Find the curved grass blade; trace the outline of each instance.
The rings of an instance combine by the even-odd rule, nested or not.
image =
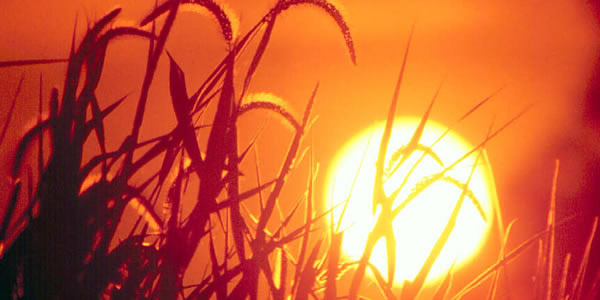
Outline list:
[[[467,193],[467,188],[471,180],[480,159],[483,153],[483,147],[477,157],[464,187],[458,200],[444,229],[432,249],[420,270],[412,282],[407,282],[402,291],[403,298],[408,299],[414,299],[419,294],[428,275],[434,263],[438,258],[450,235],[454,229],[457,222],[458,215],[462,206]]]
[[[458,120],[456,120],[454,124],[446,128],[446,130],[427,148],[431,149],[440,141],[451,131],[452,131],[454,126],[459,123],[465,119],[481,107],[499,93],[506,86],[502,86],[494,92],[487,96],[475,105],[467,112],[461,116]],[[400,186],[399,189],[402,189],[405,185],[409,176],[412,174],[415,169],[428,153],[424,152],[421,156],[413,165],[410,170],[409,170],[405,179]],[[502,222],[500,217],[498,219],[500,223],[499,230],[503,231],[504,229]],[[497,212],[499,215],[500,211],[498,208]],[[393,174],[395,170],[390,173]]]
[[[75,115],[73,110],[75,104],[77,87],[85,58],[90,53],[93,44],[99,34],[120,12],[122,8],[116,8],[99,20],[92,28],[88,30],[86,35],[76,51],[70,56],[67,68],[67,72],[63,92],[63,97],[61,115],[62,122],[66,122],[73,119],[80,118],[81,114]],[[65,123],[63,126],[67,126]]]
[[[529,106],[514,117],[505,123],[505,124],[495,131],[489,134],[487,138],[478,145],[474,147],[469,151],[467,152],[461,157],[448,166],[443,170],[437,174],[433,175],[432,180],[438,180],[444,177],[445,173],[452,169],[461,162],[478,150],[483,147],[490,140],[496,137],[500,133],[507,128],[527,112],[532,106]],[[404,206],[401,205],[393,209],[392,215],[393,217],[397,216],[397,215]]]
[[[239,23],[237,16],[227,7],[225,3],[220,3],[220,1],[206,0],[187,0],[182,2],[182,9],[186,10],[195,11],[200,7],[207,10],[215,17],[217,22],[221,28],[221,32],[224,38],[228,42],[230,42],[236,38],[238,33]]]
[[[156,39],[153,33],[149,32],[134,27],[124,26],[113,28],[108,30],[98,38],[96,42],[91,49],[90,53],[86,53],[88,66],[89,70],[86,73],[86,80],[84,87],[90,90],[95,90],[98,85],[100,79],[108,45],[113,40],[122,36],[135,36],[147,38],[151,40]]]
[[[403,162],[406,155],[407,159],[410,155],[407,151],[405,145],[396,150],[392,155],[388,164],[388,171],[395,163],[394,169],[386,172],[388,180],[396,172]],[[439,165],[443,167],[444,165],[440,157],[434,152],[432,148],[421,144],[417,144],[413,152],[419,151],[423,153],[423,156],[429,156],[435,160]],[[403,158],[401,163],[397,163],[401,155]],[[409,173],[406,177],[410,176]],[[416,164],[420,163],[420,160]],[[399,187],[401,187],[405,184],[403,184]]]
[[[437,173],[432,176],[425,178],[418,183],[415,188],[398,206],[394,208],[391,215],[395,218],[401,210],[405,207],[419,195],[423,192],[433,184],[438,181],[445,181],[455,185],[462,190],[465,190],[466,197],[470,198],[472,202],[478,211],[483,220],[487,222],[487,218],[479,202],[470,189],[466,185],[451,177],[447,176],[442,176],[441,177],[442,173]],[[390,198],[395,199],[397,196],[400,189],[396,189],[392,194]]]
[[[278,2],[274,9],[274,14],[278,14],[282,11],[287,9],[294,5],[309,4],[318,7],[322,9],[334,19],[340,30],[343,36],[351,58],[352,62],[356,65],[356,54],[352,38],[350,32],[349,28],[341,12],[336,6],[329,2],[325,0],[284,0]]]
[[[161,15],[167,12],[171,6],[176,2],[181,2],[184,6],[191,5],[197,5],[207,9],[207,10],[213,14],[220,26],[223,36],[227,41],[231,41],[234,37],[237,30],[234,20],[237,20],[228,9],[226,9],[215,1],[209,0],[186,0],[182,1],[176,0],[169,0],[156,7],[153,11],[142,20],[140,24],[143,26],[153,21]]]
[[[281,104],[267,101],[254,101],[244,104],[239,108],[238,115],[242,115],[248,112],[253,110],[262,109],[270,111],[275,113],[281,116],[285,120],[297,131],[301,130],[301,126],[291,113]]]
[[[194,109],[192,114],[194,114],[201,110],[201,108],[207,104],[211,97],[207,100],[207,95],[209,95],[215,86],[221,79],[225,72],[225,67],[230,58],[228,54],[225,57],[201,85],[191,98],[194,104]],[[232,51],[236,57],[240,54],[249,41],[254,37],[257,31],[262,23],[260,21],[234,46]]]

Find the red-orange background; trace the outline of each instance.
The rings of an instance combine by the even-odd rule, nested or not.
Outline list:
[[[474,143],[482,139],[494,117],[498,127],[533,102],[536,106],[489,145],[488,149],[506,222],[518,217],[509,248],[543,228],[549,201],[554,158],[562,159],[558,190],[558,218],[577,213],[579,219],[559,234],[560,256],[569,250],[579,255],[591,223],[591,216],[598,213],[600,125],[598,58],[600,39],[597,14],[593,4],[564,1],[505,1],[494,4],[476,1],[369,1],[347,0],[341,2],[353,36],[358,58],[356,67],[351,64],[343,39],[332,19],[314,7],[304,6],[288,10],[279,20],[264,59],[250,88],[251,92],[271,92],[287,100],[294,111],[301,113],[317,80],[320,85],[315,111],[319,119],[307,140],[314,146],[316,158],[321,164],[317,195],[322,195],[326,169],[337,150],[354,134],[384,117],[390,101],[411,26],[415,28],[404,84],[400,92],[399,115],[421,115],[439,84],[444,83],[431,118],[441,122],[452,122],[476,103],[502,86],[506,86],[496,98],[458,128],[458,132]],[[80,39],[87,23],[91,23],[116,5],[116,1],[66,1],[48,4],[29,0],[0,2],[0,60],[67,57],[74,23]],[[99,96],[104,106],[127,93],[129,98],[108,122],[109,143],[115,148],[131,124],[131,115],[143,76],[147,43],[138,39],[122,39],[111,45]],[[225,54],[226,47],[215,21],[184,12],[179,16],[167,46],[186,74],[189,90],[195,89]],[[63,65],[0,69],[0,120],[4,120],[20,77],[25,78],[7,141],[0,147],[1,169],[4,175],[12,157],[17,136],[36,119],[39,75],[43,73],[44,99],[48,99],[50,86],[62,87]],[[173,126],[174,118],[168,99],[166,62],[163,58],[153,87],[143,133],[147,137],[164,132]],[[261,163],[266,179],[275,174],[291,133],[279,128],[274,120],[270,122],[259,144]],[[272,6],[274,1],[236,1],[228,2],[240,18],[242,34]],[[123,11],[118,19],[138,21],[153,7],[153,1],[120,1]],[[513,269],[515,292],[527,291],[530,271],[535,267],[534,251],[529,251],[522,267]],[[292,176],[287,194],[295,202],[306,185],[306,165]],[[256,112],[241,123],[250,138],[264,122],[265,115]],[[238,74],[243,75],[252,56],[246,55],[239,60]],[[6,199],[8,181],[3,174],[0,183],[0,199]]]

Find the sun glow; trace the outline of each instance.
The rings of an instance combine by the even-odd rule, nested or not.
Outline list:
[[[349,260],[358,260],[362,255],[368,235],[374,226],[379,211],[373,216],[372,200],[375,166],[384,125],[383,121],[363,131],[347,143],[338,153],[328,174],[327,203],[328,207],[343,202],[349,198],[346,210],[339,226],[340,230],[344,230],[343,251]],[[466,183],[477,156],[477,151],[445,174],[457,181],[437,181],[427,188],[405,207],[393,221],[394,232],[397,244],[395,284],[414,279],[443,230],[462,191],[456,183]],[[484,151],[479,161],[469,185],[475,199],[480,203],[484,218],[469,197],[465,199],[458,215],[457,223],[442,251],[433,266],[428,276],[427,283],[432,283],[446,273],[453,264],[455,269],[467,262],[481,247],[491,227],[493,202],[497,198],[490,166]],[[474,147],[455,133],[451,132],[431,148],[445,166],[450,165]],[[416,187],[422,180],[444,169],[432,155],[426,155],[408,178],[406,183],[396,198],[393,207],[397,207]],[[394,165],[388,166],[395,151],[408,143],[419,123],[419,118],[404,118],[395,120],[386,158],[386,172],[393,170]],[[396,171],[384,182],[384,191],[388,196],[401,185],[408,172],[424,153],[418,150],[408,157]],[[385,277],[387,273],[387,259],[385,241],[381,238],[373,251],[370,261]],[[447,128],[432,121],[428,121],[420,141],[421,145],[429,147]],[[338,223],[344,206],[340,205],[334,212],[334,222]]]

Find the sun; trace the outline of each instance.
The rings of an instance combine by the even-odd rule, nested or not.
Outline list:
[[[374,225],[376,218],[373,214],[372,199],[375,168],[379,146],[385,123],[381,122],[356,135],[339,151],[328,173],[326,193],[327,206],[332,207],[349,199],[343,215],[343,205],[337,206],[333,212],[334,226],[345,232],[342,248],[346,257],[351,260],[357,260],[361,257],[367,237]],[[444,228],[462,191],[458,184],[466,183],[477,156],[476,152],[454,167],[446,174],[455,180],[438,181],[427,188],[405,207],[393,222],[397,246],[395,284],[414,279]],[[450,267],[459,268],[478,252],[490,230],[493,216],[493,204],[496,199],[496,193],[490,165],[484,151],[479,160],[469,184],[474,199],[465,199],[458,215],[457,223],[428,276],[426,284],[431,284],[447,273]],[[416,187],[424,179],[444,169],[442,165],[447,166],[453,163],[474,147],[455,133],[450,132],[430,149],[438,156],[426,155],[412,172],[401,191],[395,199],[394,207],[398,206]],[[386,167],[389,175],[395,166],[390,163],[396,150],[408,143],[420,121],[416,118],[400,118],[395,120],[386,160]],[[388,196],[402,184],[408,172],[421,157],[426,147],[408,157],[384,183],[384,191]],[[420,141],[421,145],[429,147],[446,131],[446,127],[430,120],[426,125]],[[385,242],[382,238],[375,247],[370,262],[385,276],[387,272],[387,260]],[[479,202],[481,211],[475,206],[474,201]]]

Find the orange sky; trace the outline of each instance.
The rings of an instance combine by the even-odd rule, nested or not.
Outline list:
[[[461,125],[458,131],[473,143],[481,141],[494,117],[498,127],[530,104],[538,103],[531,111],[489,145],[489,156],[494,169],[501,202],[505,205],[507,218],[519,217],[523,231],[514,239],[524,238],[543,226],[545,208],[548,203],[554,156],[565,158],[559,189],[566,200],[579,195],[586,159],[600,155],[600,147],[582,122],[585,94],[599,51],[600,29],[590,7],[582,1],[504,1],[492,4],[487,1],[369,1],[341,0],[354,39],[358,60],[357,66],[352,65],[341,34],[330,17],[312,7],[301,7],[287,11],[278,21],[270,44],[252,85],[251,92],[271,92],[287,100],[296,112],[301,112],[316,82],[320,82],[316,112],[320,117],[310,137],[324,175],[329,162],[340,146],[355,133],[384,118],[390,101],[411,25],[415,24],[414,36],[400,98],[399,115],[421,115],[439,84],[444,83],[431,118],[443,123],[453,121],[484,97],[505,85],[505,89],[488,105]],[[138,20],[153,7],[153,1],[70,1],[41,5],[36,1],[0,1],[0,60],[67,57],[74,23],[77,19],[80,39],[86,22],[96,20],[119,2],[123,10],[120,20]],[[224,55],[226,46],[214,21],[183,12],[178,18],[167,47],[183,68],[190,86],[195,88]],[[131,95],[113,121],[116,126],[107,130],[119,138],[114,140],[115,146],[123,136],[122,126],[131,126],[128,113],[137,98],[144,69],[146,42],[127,38],[111,45],[99,96],[105,105],[127,93]],[[34,119],[37,106],[39,73],[44,72],[44,99],[48,98],[50,85],[62,88],[63,65],[0,69],[0,121],[4,119],[21,74],[26,77],[11,129],[17,133]],[[148,135],[166,131],[173,123],[166,82],[166,59],[162,59],[159,73],[156,78],[143,133]],[[237,1],[230,1],[230,7],[239,15],[242,34],[265,13],[274,1]],[[279,129],[272,120],[260,145],[261,157],[277,157],[285,151],[290,133]],[[263,115],[257,113],[248,120],[248,136],[263,125]],[[10,157],[16,136],[11,136],[0,148],[1,157]],[[265,173],[276,172],[280,161],[264,160]],[[251,58],[248,54],[237,63],[242,75]],[[301,182],[297,190],[304,188],[305,176],[302,172],[289,180]],[[2,180],[0,187],[3,199],[6,183]],[[9,161],[3,158],[1,165],[3,171]],[[587,149],[585,156],[576,149]]]

